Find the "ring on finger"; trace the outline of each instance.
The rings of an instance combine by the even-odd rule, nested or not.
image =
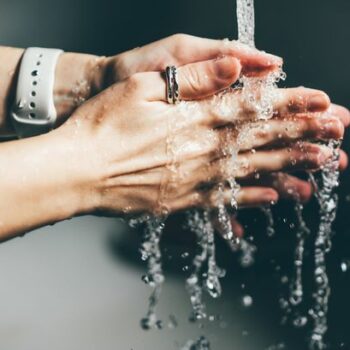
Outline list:
[[[180,101],[179,94],[179,90],[178,75],[177,68],[174,66],[167,66],[165,72],[166,84],[166,88],[167,102],[170,104],[178,104]]]

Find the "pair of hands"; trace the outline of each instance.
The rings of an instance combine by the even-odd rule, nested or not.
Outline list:
[[[228,90],[220,101],[212,96],[230,87],[242,74],[253,77],[265,75],[279,68],[283,62],[280,58],[247,47],[237,42],[227,42],[198,38],[185,35],[176,35],[155,43],[109,58],[95,59],[88,79],[89,85],[86,90],[98,94],[81,105],[62,126],[53,132],[80,154],[73,158],[80,164],[74,167],[78,181],[77,192],[79,206],[75,213],[100,213],[116,215],[156,212],[160,208],[172,212],[192,207],[216,206],[216,195],[212,185],[225,180],[232,174],[243,185],[237,197],[239,207],[267,205],[281,198],[299,198],[304,201],[308,200],[313,192],[310,184],[286,173],[298,170],[318,170],[331,155],[331,151],[326,147],[311,142],[332,139],[341,139],[350,121],[349,110],[331,103],[327,95],[321,91],[303,88],[279,89],[274,100],[274,116],[271,120],[250,122],[251,113],[239,91]],[[166,104],[165,83],[162,74],[166,66],[172,64],[179,67],[180,98],[188,102],[177,105]],[[239,132],[245,132],[238,154],[238,167],[232,169],[230,157],[225,152],[228,143],[235,143],[238,136],[233,123],[238,120],[246,124]],[[347,167],[347,156],[341,151],[340,168]],[[226,203],[230,204],[231,192],[227,187],[224,193]],[[254,174],[262,175],[258,180]]]

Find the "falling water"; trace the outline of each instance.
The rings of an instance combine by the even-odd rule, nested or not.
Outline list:
[[[205,306],[202,299],[203,287],[211,297],[218,298],[221,294],[221,289],[220,278],[224,277],[225,271],[217,266],[215,255],[214,228],[210,219],[210,214],[209,210],[201,211],[197,210],[188,213],[188,225],[191,230],[196,235],[199,248],[193,260],[193,269],[191,274],[186,281],[186,286],[189,293],[192,306],[192,312],[190,317],[190,321],[194,321],[206,318]],[[207,263],[207,272],[203,274],[203,268],[205,263]]]
[[[247,45],[251,47],[255,47],[255,19],[254,0],[237,0],[237,11],[238,33],[238,40],[242,43]]]
[[[286,312],[292,314],[290,315],[292,323],[295,327],[303,327],[307,322],[307,317],[301,314],[299,307],[303,301],[304,290],[303,289],[303,268],[305,256],[304,252],[305,248],[305,244],[306,238],[310,235],[310,231],[303,217],[303,205],[298,198],[295,204],[295,210],[297,221],[296,242],[296,246],[294,256],[293,269],[289,291],[288,306]]]
[[[320,219],[319,228],[315,242],[315,270],[314,275],[316,287],[316,291],[314,297],[314,306],[310,311],[310,315],[313,320],[313,328],[310,340],[310,349],[315,350],[322,350],[327,348],[324,339],[328,327],[327,322],[328,305],[330,293],[330,289],[329,280],[326,269],[326,256],[331,249],[332,244],[331,240],[332,236],[332,224],[335,219],[338,199],[334,190],[338,186],[339,178],[339,152],[340,142],[336,141],[331,141],[328,146],[333,150],[332,156],[323,169],[321,173],[321,179],[318,185],[318,190],[316,195],[320,208]],[[311,175],[313,183],[317,184],[316,179]]]
[[[261,210],[264,214],[266,218],[267,223],[267,227],[266,232],[267,232],[267,236],[272,237],[275,233],[274,223],[274,219],[271,207],[262,207]]]
[[[141,321],[141,327],[146,330],[153,328],[162,329],[162,322],[156,317],[155,308],[159,299],[164,281],[164,277],[162,269],[161,259],[160,240],[164,227],[164,221],[156,217],[152,217],[146,223],[146,227],[144,235],[144,241],[140,248],[142,260],[147,261],[148,272],[141,279],[153,289],[150,297],[149,298],[149,304],[147,314]]]

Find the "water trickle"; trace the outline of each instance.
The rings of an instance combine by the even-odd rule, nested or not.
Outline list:
[[[312,350],[321,350],[327,347],[324,341],[324,337],[328,328],[327,321],[328,305],[330,293],[331,292],[326,267],[326,255],[331,250],[332,242],[332,224],[335,219],[338,199],[335,189],[338,185],[339,179],[339,152],[340,142],[336,141],[331,141],[328,145],[332,150],[332,156],[321,171],[321,177],[319,181],[312,175],[309,175],[318,189],[316,195],[320,208],[320,220],[318,232],[315,241],[315,268],[314,275],[316,290],[314,297],[314,304],[309,313],[313,320],[313,328],[309,343]]]
[[[189,320],[194,321],[206,318],[205,306],[202,299],[203,292],[203,288],[214,298],[221,296],[221,288],[220,279],[225,275],[225,271],[218,267],[216,263],[215,253],[214,230],[213,226],[210,220],[210,214],[208,210],[201,211],[197,210],[188,213],[188,225],[191,231],[194,232],[197,238],[198,250],[193,260],[193,268],[191,274],[186,281],[186,286],[189,293],[192,306],[192,311]],[[208,269],[204,276],[204,281],[202,272],[205,263],[207,263]]]
[[[303,271],[305,243],[306,238],[310,235],[310,231],[305,222],[303,216],[303,205],[298,199],[295,204],[295,210],[297,221],[296,242],[296,246],[294,255],[294,259],[293,268],[289,290],[289,307],[287,312],[291,313],[291,320],[292,324],[296,327],[303,327],[307,322],[306,316],[301,316],[299,308],[303,300],[304,291],[303,288]]]
[[[162,327],[162,322],[156,317],[155,309],[160,297],[161,292],[164,281],[164,277],[162,269],[160,243],[161,236],[164,228],[164,221],[159,218],[155,217],[146,221],[146,227],[144,235],[144,241],[140,248],[142,259],[147,261],[148,272],[141,279],[153,289],[149,299],[148,310],[145,317],[141,321],[141,326],[144,330],[148,330],[152,328],[161,329]]]
[[[267,222],[267,229],[266,227],[267,236],[271,237],[275,234],[274,221],[273,215],[271,207],[262,207],[261,210],[264,214],[266,218]]]

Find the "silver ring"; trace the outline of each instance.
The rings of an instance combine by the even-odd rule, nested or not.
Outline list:
[[[176,104],[180,102],[179,93],[178,75],[177,68],[174,66],[167,66],[165,72],[167,90],[166,88],[167,100],[168,104]]]

